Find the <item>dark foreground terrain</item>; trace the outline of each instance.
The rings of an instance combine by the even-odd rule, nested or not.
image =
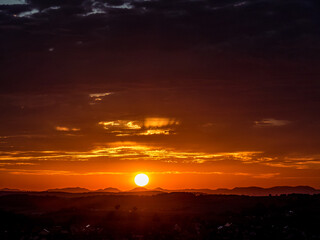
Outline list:
[[[257,239],[261,240],[266,239],[320,239],[320,195],[304,195],[298,194],[258,197],[222,195],[208,195],[189,193],[164,193],[152,196],[105,194],[32,193],[31,193],[0,193],[0,239],[95,239],[216,239]]]

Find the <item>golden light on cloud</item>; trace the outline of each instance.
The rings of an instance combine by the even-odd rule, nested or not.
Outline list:
[[[68,161],[88,161],[88,159],[92,159],[98,157],[104,157],[109,159],[116,158],[119,160],[148,160],[168,162],[197,163],[202,163],[210,161],[217,161],[227,159],[231,159],[247,163],[256,163],[258,158],[262,152],[242,152],[220,153],[214,153],[191,151],[179,151],[172,148],[167,148],[143,145],[141,145],[135,142],[115,142],[106,146],[98,146],[88,151],[79,152],[51,151],[26,151],[4,152],[0,155],[0,160],[12,160],[16,161],[38,159],[45,161],[50,160],[63,160],[68,159]]]
[[[99,102],[103,100],[104,97],[108,96],[113,94],[113,92],[106,92],[102,93],[95,93],[89,94],[89,97],[94,101],[90,103],[90,105],[94,105]]]
[[[172,125],[179,125],[179,121],[175,120],[177,119],[169,118],[146,118],[144,122],[144,126],[147,128],[159,128]]]
[[[149,135],[168,135],[170,134],[170,130],[168,129],[148,129],[150,130],[145,130],[147,131],[139,133],[136,135],[146,135],[144,136]]]
[[[88,95],[92,98],[99,98],[111,95],[112,94],[114,93],[111,92],[108,92],[104,93],[93,93]]]
[[[285,120],[281,120],[270,118],[266,118],[268,119],[264,119],[257,121],[254,122],[254,123],[256,127],[279,127],[284,126],[290,124],[290,121]]]
[[[55,129],[57,131],[67,132],[74,131],[80,131],[80,129],[78,128],[72,128],[60,126],[56,126]]]
[[[119,137],[132,136],[139,136],[162,135],[170,135],[175,134],[175,127],[180,124],[176,119],[172,118],[146,118],[143,120],[123,120],[105,121],[101,121],[97,124],[102,125],[104,129],[109,131],[109,133],[114,134]]]
[[[182,186],[185,181],[196,187],[213,179],[228,184],[239,180],[254,181],[263,181],[267,179],[279,179],[284,177],[297,169],[310,172],[313,167],[319,169],[320,163],[318,155],[298,156],[287,156],[282,159],[271,156],[266,156],[264,152],[258,151],[223,152],[213,152],[177,149],[173,147],[162,146],[126,141],[119,141],[106,144],[100,144],[84,151],[4,151],[0,153],[0,173],[9,177],[18,176],[19,178],[44,177],[50,182],[52,178],[60,176],[67,176],[70,182],[85,178],[93,186],[105,181],[112,182],[117,181],[119,187],[127,188],[128,184],[127,178],[133,184],[134,182],[139,186],[143,186],[147,183],[153,187],[158,184],[173,187]],[[133,181],[132,174],[138,168],[149,169],[142,174],[152,176],[152,184],[148,182]],[[195,179],[202,179],[195,183],[189,175],[196,175]],[[232,168],[229,163],[234,164]]]
[[[130,129],[141,129],[141,126],[140,126],[132,121],[130,121],[126,123],[127,128]]]
[[[141,129],[141,127],[138,122],[125,120],[117,120],[115,121],[103,121],[99,122],[99,126],[100,125],[104,126],[104,129],[108,130],[109,129],[119,129],[134,130]]]
[[[142,187],[147,185],[149,181],[149,177],[145,174],[141,173],[141,174],[136,175],[134,180],[136,185],[140,186],[141,187]]]

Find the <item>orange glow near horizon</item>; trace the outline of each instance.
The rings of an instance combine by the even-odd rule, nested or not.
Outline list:
[[[125,131],[128,137],[134,137],[137,141],[114,141],[96,144],[91,148],[84,150],[20,150],[2,151],[0,155],[0,188],[18,188],[26,190],[45,190],[51,188],[76,187],[84,187],[92,190],[110,187],[115,187],[121,190],[128,190],[135,187],[132,177],[138,169],[152,178],[152,182],[147,185],[151,189],[159,187],[169,189],[202,188],[227,188],[252,186],[271,187],[277,185],[308,185],[318,188],[317,181],[319,180],[318,169],[320,168],[319,155],[290,155],[281,157],[268,154],[262,151],[255,150],[235,151],[213,151],[207,147],[198,148],[171,143],[161,142],[148,142],[148,138],[169,138],[178,136],[182,133],[157,136],[146,136],[143,132],[155,131],[160,133],[170,127],[176,127],[181,124],[176,120],[168,118],[146,118],[145,122],[133,121],[114,121],[103,123],[108,128],[103,130],[112,131],[106,133],[113,135],[117,140],[119,132]],[[67,136],[72,132],[76,134],[82,130],[73,131],[74,127],[68,126],[68,128],[58,131]],[[136,182],[138,186],[144,186],[144,183]],[[78,135],[72,135],[73,139]],[[7,141],[11,138],[3,138]],[[97,124],[100,128],[101,122]]]
[[[143,173],[151,177],[153,181],[147,186],[152,189],[158,187],[170,189],[197,188],[232,188],[238,186],[255,186],[270,187],[278,184],[283,180],[288,185],[307,185],[318,187],[314,183],[318,180],[317,169],[313,169],[317,162],[317,156],[294,157],[290,156],[280,159],[276,157],[267,156],[261,151],[215,152],[209,152],[197,150],[182,150],[178,148],[133,142],[114,142],[106,145],[98,146],[86,151],[20,151],[2,152],[0,159],[0,183],[0,187],[19,188],[27,190],[45,190],[49,188],[76,187],[84,187],[92,190],[101,188],[114,187],[125,190],[135,187],[130,179],[137,169],[141,169]],[[143,186],[147,184],[135,181],[137,185]],[[292,177],[299,171],[300,177]],[[304,182],[300,181],[304,175]]]

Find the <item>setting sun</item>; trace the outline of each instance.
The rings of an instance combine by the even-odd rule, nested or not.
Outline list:
[[[142,187],[148,184],[149,180],[149,177],[145,174],[139,174],[137,175],[136,175],[134,180],[136,184],[137,185],[141,187]]]

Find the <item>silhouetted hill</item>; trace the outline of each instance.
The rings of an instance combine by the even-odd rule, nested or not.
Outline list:
[[[170,192],[170,190],[164,189],[160,187],[156,187],[158,188],[153,189],[153,191],[157,191],[166,192]]]
[[[210,189],[185,189],[171,190],[167,190],[160,188],[153,189],[155,190],[165,192],[184,192],[199,193],[211,194],[234,195],[238,195],[261,196],[273,195],[288,194],[316,194],[320,193],[320,190],[315,189],[309,186],[277,186],[269,188],[256,187],[254,186],[252,187],[236,187],[232,189],[222,189],[224,188],[214,190]],[[141,190],[144,191],[148,191],[146,188],[145,190]],[[153,190],[148,190],[151,191]]]
[[[240,195],[261,196],[265,196],[271,194],[271,195],[290,194],[296,193],[297,194],[316,194],[320,193],[320,191],[308,186],[277,186],[269,188],[253,187],[238,187],[231,189],[219,189],[215,190],[205,189],[200,189],[199,191],[204,193],[211,194],[215,194],[234,195]]]
[[[128,192],[140,192],[151,191],[153,190],[148,190],[147,188],[141,187],[137,187],[133,189]]]
[[[253,187],[236,187],[232,189],[221,188],[217,189],[176,189],[170,190],[159,187],[153,189],[149,189],[142,187],[137,187],[128,191],[122,191],[116,188],[110,187],[103,189],[93,190],[93,191],[85,188],[77,187],[59,188],[53,189],[49,189],[44,192],[59,193],[74,193],[93,194],[97,193],[101,194],[106,193],[112,194],[131,195],[137,194],[142,195],[154,195],[162,193],[182,192],[197,193],[209,194],[230,195],[238,195],[261,196],[273,195],[290,194],[320,194],[320,190],[314,188],[309,186],[277,186],[269,188],[265,188],[252,186]],[[22,190],[16,189],[2,188],[4,189],[0,189],[0,192],[6,193],[11,192],[26,192]]]
[[[293,193],[308,194],[313,194],[320,193],[320,190],[315,189],[309,186],[298,186],[294,187],[286,186],[277,186],[267,189],[273,194],[289,194]]]
[[[0,192],[19,192],[22,190],[18,189],[14,189],[6,188],[2,188],[1,190],[0,188]]]
[[[215,194],[215,191],[217,190],[207,189],[179,189],[177,190],[168,190],[171,192],[183,192],[198,193],[214,194]]]
[[[151,190],[143,187],[137,187],[127,192],[132,193],[151,193],[155,194],[165,192],[183,192],[198,193],[211,194],[234,195],[238,195],[261,196],[273,195],[288,194],[316,194],[320,193],[320,190],[317,190],[309,186],[277,186],[269,188],[265,188],[252,186],[253,187],[236,187],[232,189],[218,189],[214,190],[210,189],[184,189],[170,190],[164,189],[159,187]]]
[[[90,190],[85,188],[77,187],[71,187],[67,188],[60,188],[52,189],[48,189],[47,192],[61,192],[76,193],[81,193],[90,192]]]
[[[115,192],[113,193],[122,192],[117,188],[108,187],[108,188],[103,189],[99,189],[94,192],[107,192],[111,193]]]

